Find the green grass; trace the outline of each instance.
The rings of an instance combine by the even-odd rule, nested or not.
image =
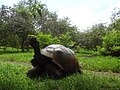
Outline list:
[[[98,53],[94,51],[89,50],[85,50],[81,48],[80,48],[78,52],[76,52],[79,57],[85,56],[88,57],[92,55],[97,55]]]
[[[33,50],[29,51],[31,52],[26,52],[22,53],[20,49],[18,52],[15,48],[11,49],[13,48],[6,48],[5,52],[4,50],[0,49],[0,60],[5,61],[9,61],[22,62],[30,62],[30,61],[33,57]]]
[[[9,61],[23,62],[30,62],[30,61],[33,57],[33,53],[29,52],[27,53],[14,53],[10,54],[12,53],[2,54],[0,56],[0,60]]]
[[[77,73],[62,79],[58,80],[54,80],[50,79],[47,77],[36,79],[30,79],[27,77],[26,76],[27,71],[31,69],[30,61],[33,57],[34,52],[23,53],[10,50],[6,50],[8,51],[0,51],[0,90],[120,90],[120,75],[116,75],[110,74],[113,72],[119,72],[118,74],[120,73],[120,57],[102,56],[93,56],[97,53],[96,52],[90,51],[86,51],[82,50],[78,53],[76,53],[76,55],[81,63],[82,63],[82,67],[83,73],[82,75]],[[109,74],[104,74],[104,70],[107,73]]]
[[[101,71],[109,71],[116,72],[120,72],[120,57],[116,57],[108,56],[104,57],[106,56],[92,56],[96,54],[94,53],[96,52],[90,51],[81,50],[78,54],[77,52],[76,55],[78,59],[81,63],[82,67],[82,69],[88,70]],[[33,52],[23,53],[20,52],[16,53],[16,51],[14,52],[11,50],[8,51],[7,49],[5,53],[4,51],[4,54],[0,54],[0,60],[5,61],[18,62],[22,62],[29,63],[31,59],[32,59],[34,54]],[[10,53],[11,52],[13,53]]]
[[[106,71],[119,72],[120,74],[120,58],[118,57],[114,57],[108,56],[104,57],[106,56],[98,56],[96,57],[78,57],[79,61],[81,61],[82,67],[82,69],[90,70],[99,71]]]
[[[108,56],[104,57],[106,56],[92,56],[96,53],[92,51],[87,51],[81,50],[81,52],[77,53],[76,54],[76,55],[78,59],[81,63],[82,69],[88,70],[101,71],[109,71],[116,72],[120,72],[120,57],[116,57]],[[29,63],[31,59],[32,59],[34,54],[33,52],[24,53],[18,52],[19,53],[14,52],[14,54],[13,51],[7,51],[3,53],[6,53],[4,54],[0,54],[0,60],[5,61],[18,62],[22,62]],[[12,52],[12,53],[8,53],[8,52]]]
[[[0,62],[0,90],[119,90],[120,88],[120,78],[111,76],[105,77],[97,76],[93,74],[88,72],[84,72],[83,75],[81,75],[77,73],[75,74],[59,80],[54,80],[46,78],[42,78],[37,80],[33,79],[33,80],[26,77],[26,72],[31,68],[23,65],[11,63],[11,64],[6,62],[2,62],[1,64]]]

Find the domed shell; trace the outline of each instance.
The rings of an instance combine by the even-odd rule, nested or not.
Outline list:
[[[80,67],[77,59],[75,56],[74,50],[73,52],[71,49],[65,47],[65,46],[58,44],[53,44],[51,45],[50,45],[45,48],[41,50],[41,54],[42,54],[52,59],[52,61],[60,67],[60,68],[69,73],[73,73],[79,71]]]

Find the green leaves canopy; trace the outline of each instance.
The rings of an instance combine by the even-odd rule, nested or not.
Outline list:
[[[103,36],[103,46],[101,50],[103,50],[100,52],[107,55],[120,56],[120,31],[118,30],[113,30],[107,33],[106,34],[104,38]]]

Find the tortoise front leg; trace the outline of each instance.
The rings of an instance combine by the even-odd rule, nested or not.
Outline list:
[[[45,71],[46,69],[46,74],[50,77],[51,77],[55,79],[56,78],[60,78],[61,74],[59,71],[59,69],[54,65],[50,64],[46,64],[46,68]]]
[[[27,76],[30,78],[37,78],[44,75],[45,74],[45,70],[43,68],[39,68],[35,67],[34,68],[30,70],[27,72]]]

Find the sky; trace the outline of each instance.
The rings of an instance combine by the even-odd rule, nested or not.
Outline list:
[[[120,8],[120,0],[41,0],[42,3],[47,5],[49,11],[57,11],[58,17],[60,18],[67,17],[71,20],[71,24],[76,25],[80,30],[84,29],[88,29],[87,28],[92,26],[93,25],[100,23],[104,23],[109,24],[110,22],[110,18],[112,14],[112,12],[115,7]],[[12,6],[13,4],[17,4],[20,0],[0,0],[0,5],[3,5],[1,4]]]

